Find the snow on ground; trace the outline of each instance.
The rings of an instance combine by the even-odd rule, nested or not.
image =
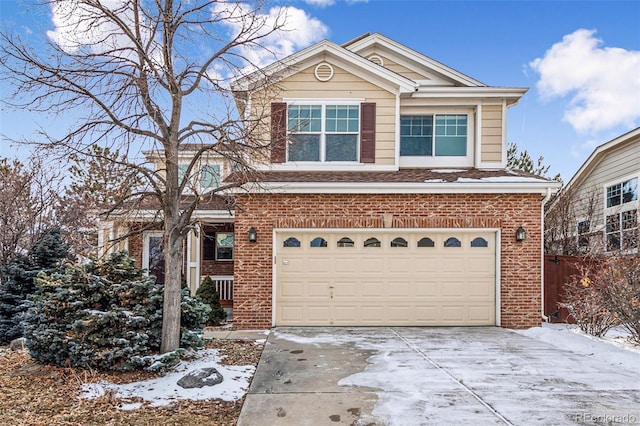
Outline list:
[[[528,345],[517,340],[499,350],[502,342],[494,342],[482,336],[482,327],[477,340],[463,338],[459,340],[438,336],[447,331],[435,329],[430,335],[434,346],[425,354],[419,346],[420,339],[404,338],[391,329],[382,329],[366,336],[347,333],[319,333],[310,337],[277,332],[275,336],[302,344],[323,345],[350,345],[361,349],[374,351],[365,370],[341,379],[338,384],[342,386],[356,386],[377,389],[378,399],[371,414],[390,425],[413,425],[454,423],[469,424],[494,424],[501,421],[506,424],[529,424],[557,424],[576,417],[583,408],[582,398],[591,398],[597,389],[606,390],[600,397],[602,405],[593,404],[594,409],[611,409],[615,415],[619,412],[636,415],[636,411],[629,408],[636,402],[627,390],[637,388],[637,376],[640,372],[640,348],[626,341],[627,334],[621,329],[612,330],[607,337],[601,339],[586,335],[575,326],[563,324],[546,324],[542,327],[511,332],[566,350],[566,355],[554,358],[542,353],[538,344]],[[481,367],[469,357],[470,353],[486,351],[490,353],[503,353],[498,359],[489,355]],[[613,366],[602,370],[593,367],[603,364]],[[547,394],[555,394],[554,398],[539,398]],[[497,386],[500,391],[486,391]],[[567,395],[556,395],[560,389]],[[607,407],[613,397],[616,402]]]
[[[628,339],[629,334],[622,326],[611,329],[601,338],[590,335],[581,331],[577,326],[568,324],[554,324],[544,323],[542,327],[537,327],[514,332],[552,345],[558,348],[587,356],[620,368],[640,373],[640,346],[632,344]]]
[[[83,398],[97,398],[112,390],[117,398],[126,399],[137,397],[149,402],[151,406],[165,406],[178,399],[202,400],[211,399],[221,399],[227,401],[235,401],[241,398],[247,391],[255,370],[254,365],[240,366],[228,366],[219,364],[221,357],[216,349],[209,349],[196,352],[196,357],[191,360],[182,361],[164,376],[140,382],[125,384],[116,384],[108,382],[102,382],[82,385]],[[215,367],[223,377],[223,382],[217,385],[200,388],[185,389],[177,385],[177,381],[189,372],[208,367]],[[139,408],[142,404],[138,403],[122,404],[121,409],[132,409]]]

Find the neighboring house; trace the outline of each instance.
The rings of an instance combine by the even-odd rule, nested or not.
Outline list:
[[[249,120],[269,109],[272,120],[265,133],[271,143],[270,162],[257,162],[258,182],[232,194],[237,207],[232,211],[214,207],[196,211],[201,232],[192,233],[187,240],[185,274],[193,291],[204,275],[216,275],[233,283],[233,315],[235,328],[264,328],[276,325],[351,326],[414,325],[432,326],[493,325],[518,328],[541,324],[542,206],[560,184],[521,172],[506,170],[506,110],[517,103],[527,89],[488,86],[381,35],[367,34],[341,46],[325,40],[233,83],[239,112]],[[151,231],[129,244],[130,251],[150,267],[158,236]],[[275,84],[265,90],[264,77]],[[104,232],[116,232],[109,225]]]
[[[638,238],[638,210],[640,206],[638,190],[638,183],[640,179],[640,127],[598,146],[549,206],[546,213],[545,249],[548,254],[583,255],[597,255],[617,253],[638,253],[640,249]]]

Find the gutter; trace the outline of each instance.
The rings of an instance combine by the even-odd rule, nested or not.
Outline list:
[[[542,238],[541,255],[541,315],[543,321],[549,323],[549,317],[545,315],[544,310],[545,297],[544,274],[545,269],[544,256],[544,220],[545,206],[550,200],[552,195],[552,191],[551,187],[547,187],[547,191],[546,195],[542,201],[541,212],[541,234]]]

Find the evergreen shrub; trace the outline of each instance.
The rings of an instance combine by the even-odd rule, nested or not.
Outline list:
[[[25,318],[24,325],[27,346],[33,358],[42,363],[66,367],[93,368],[103,370],[129,370],[145,368],[156,369],[176,360],[180,352],[158,356],[161,339],[163,299],[163,285],[157,283],[154,276],[146,276],[140,268],[135,267],[133,260],[125,251],[112,254],[104,263],[92,263],[84,266],[72,265],[62,272],[40,275],[37,279],[40,290]],[[188,296],[188,292],[182,291],[181,348],[194,348],[203,345],[200,335],[209,313],[209,307]]]
[[[219,294],[216,290],[215,285],[211,277],[207,276],[198,288],[196,292],[196,296],[199,297],[202,302],[210,306],[211,310],[208,316],[207,325],[220,325],[227,317],[226,312],[220,303],[220,299]]]

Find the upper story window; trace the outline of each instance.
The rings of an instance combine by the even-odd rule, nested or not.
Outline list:
[[[203,190],[216,188],[220,186],[220,165],[205,165],[200,168],[200,173],[199,177],[200,187]]]
[[[638,209],[640,205],[638,201],[638,178],[634,177],[621,182],[605,186],[606,206],[604,210],[605,224],[606,250],[610,251],[636,249],[639,245],[638,236]]]
[[[401,117],[400,130],[400,156],[467,156],[467,148],[468,119],[466,114],[436,114],[432,115],[407,115]]]
[[[358,150],[360,123],[360,105],[341,105],[325,104],[319,105],[289,104],[287,110],[288,152],[288,161],[325,162],[333,161],[352,162],[358,161]]]
[[[607,208],[613,207],[638,200],[638,178],[633,178],[626,181],[609,186],[606,188]]]

